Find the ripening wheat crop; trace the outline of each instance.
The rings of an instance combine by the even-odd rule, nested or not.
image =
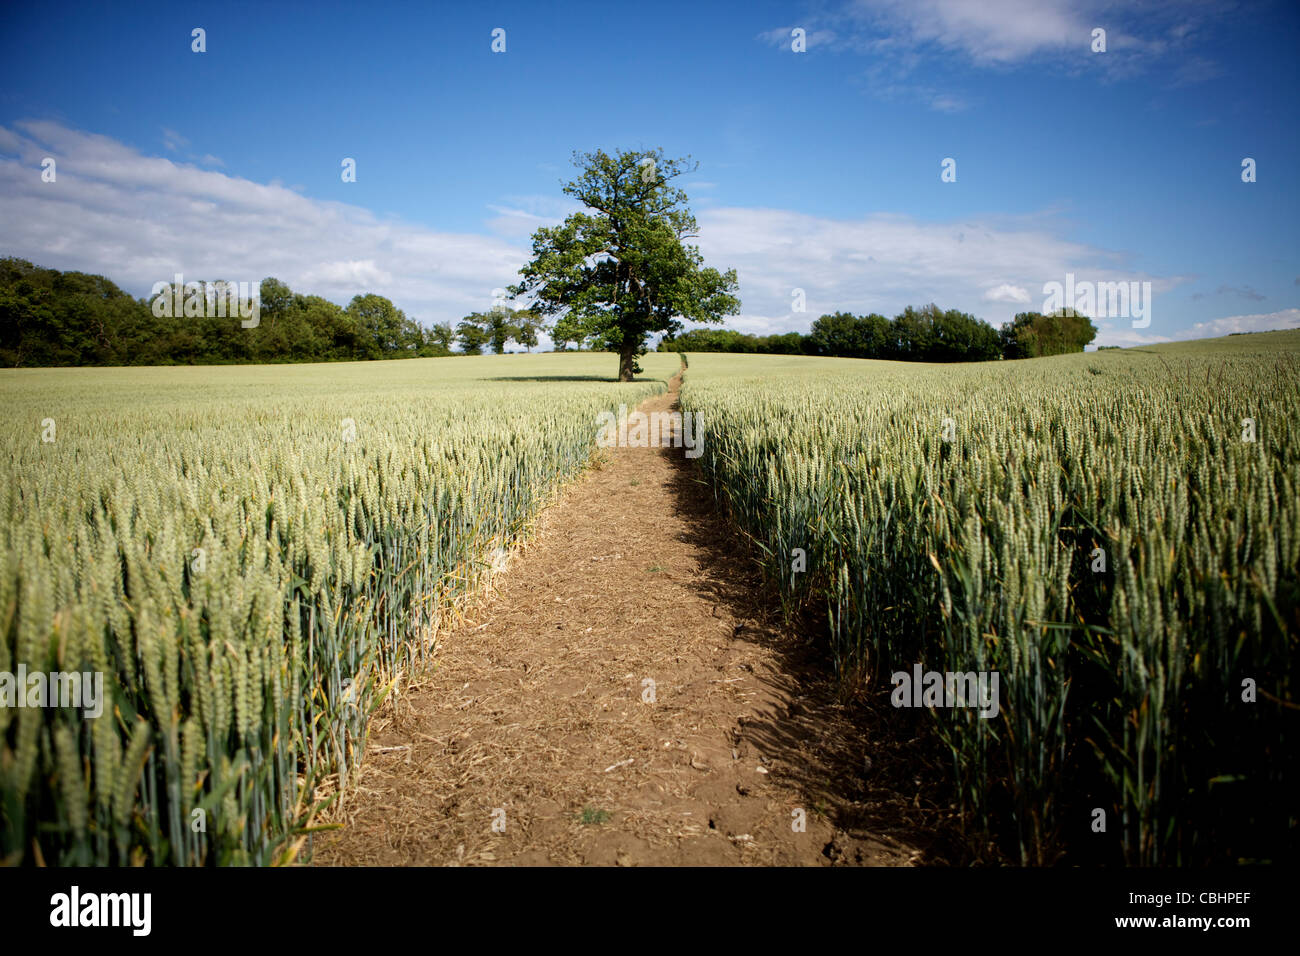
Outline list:
[[[334,773],[342,786],[364,747],[365,722],[388,688],[428,655],[441,613],[477,580],[489,551],[513,540],[559,483],[584,465],[595,444],[597,411],[663,391],[659,381],[622,385],[593,380],[609,371],[608,356],[508,356],[317,366],[9,371],[0,374],[5,417],[0,433],[0,672],[101,672],[108,699],[100,718],[63,708],[0,707],[0,863],[125,864],[271,863],[293,858],[322,780]],[[647,356],[648,375],[675,371],[674,357]]]
[[[1027,864],[1073,859],[1150,864],[1289,857],[1296,847],[1296,643],[1300,628],[1300,331],[1162,347],[963,366],[692,354],[682,406],[703,413],[705,467],[721,500],[764,551],[774,581],[791,605],[822,601],[829,616],[829,643],[839,666],[886,687],[894,670],[998,671],[1002,710],[990,720],[969,709],[932,709],[938,732],[951,750],[956,791],[970,818]],[[1106,812],[1106,832],[1095,830],[1097,808]],[[806,570],[798,570],[795,548],[806,552]]]

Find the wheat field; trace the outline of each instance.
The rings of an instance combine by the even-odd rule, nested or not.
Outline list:
[[[950,755],[954,795],[977,839],[992,839],[1022,863],[1178,864],[1271,859],[1295,851],[1291,799],[1281,785],[1295,773],[1295,641],[1300,628],[1300,333],[1281,332],[1151,348],[956,366],[792,357],[691,354],[680,401],[703,434],[699,467],[723,508],[751,538],[792,619],[814,621],[847,689],[883,696],[900,670],[997,673],[1002,702],[991,717],[965,707],[928,706],[926,718]],[[0,374],[5,459],[0,547],[0,671],[104,673],[107,700],[100,718],[66,707],[0,707],[0,855],[7,864],[276,864],[296,861],[323,805],[346,788],[365,745],[366,722],[393,689],[428,662],[444,619],[594,450],[600,412],[662,392],[678,356],[649,354],[642,381],[613,384],[605,355],[483,357],[339,365],[5,371]]]
[[[103,673],[107,701],[99,718],[68,707],[0,707],[0,857],[3,861],[73,865],[176,864],[267,864],[295,860],[328,779],[343,787],[364,746],[365,722],[391,688],[423,663],[432,648],[441,616],[476,585],[497,549],[508,549],[557,487],[587,463],[593,449],[598,411],[662,391],[678,359],[649,355],[643,380],[621,386],[610,381],[607,355],[515,356],[350,364],[195,368],[14,370],[0,373],[2,472],[0,514],[0,671]]]
[[[950,750],[957,797],[977,827],[1001,836],[1011,857],[1030,865],[1072,860],[1153,864],[1269,859],[1295,850],[1294,799],[1281,784],[1294,774],[1296,641],[1300,628],[1300,332],[1280,332],[1138,349],[956,366],[728,355],[692,355],[681,404],[704,417],[704,468],[721,502],[761,548],[772,581],[791,607],[821,609],[835,664],[846,678],[877,689],[918,664],[939,672],[995,672],[1001,677],[1002,709],[990,720],[967,708],[931,707],[935,727]]]

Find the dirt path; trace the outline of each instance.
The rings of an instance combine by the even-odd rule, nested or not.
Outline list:
[[[654,865],[685,864],[907,864],[922,861],[928,810],[900,755],[854,723],[804,643],[782,632],[744,548],[718,516],[711,496],[679,449],[607,449],[608,463],[578,479],[540,519],[535,536],[494,582],[495,593],[460,630],[443,635],[433,671],[412,685],[393,711],[374,723],[362,775],[339,816],[347,827],[316,839],[315,864],[561,864]],[[668,393],[641,405],[643,412],[675,407],[677,381]]]

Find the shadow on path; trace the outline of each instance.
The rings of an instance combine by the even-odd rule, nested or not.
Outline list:
[[[809,614],[786,621],[774,585],[763,575],[758,550],[725,515],[725,503],[717,500],[701,469],[678,448],[661,448],[660,453],[671,464],[674,505],[683,520],[681,538],[701,555],[701,571],[697,586],[739,621],[733,638],[766,647],[776,655],[780,669],[760,678],[788,703],[782,711],[745,721],[744,732],[758,749],[776,759],[786,780],[798,786],[809,806],[825,813],[835,827],[858,839],[881,836],[914,848],[916,865],[970,864],[973,850],[962,834],[959,816],[951,803],[942,748],[925,726],[926,715],[892,709],[884,692],[867,699],[845,700],[822,641],[825,619]],[[824,852],[834,860],[837,848],[829,845]]]

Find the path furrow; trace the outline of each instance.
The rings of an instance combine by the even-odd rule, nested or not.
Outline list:
[[[361,775],[337,815],[345,828],[316,838],[313,861],[319,865],[479,865],[483,864],[728,865],[909,864],[921,858],[914,824],[903,822],[913,795],[873,780],[870,733],[852,722],[823,669],[810,663],[806,645],[781,627],[744,548],[717,513],[711,496],[679,449],[606,449],[605,462],[575,481],[540,518],[534,535],[493,582],[493,592],[462,626],[442,636],[433,667],[374,725]],[[676,380],[669,392],[640,406],[645,412],[675,408]]]

